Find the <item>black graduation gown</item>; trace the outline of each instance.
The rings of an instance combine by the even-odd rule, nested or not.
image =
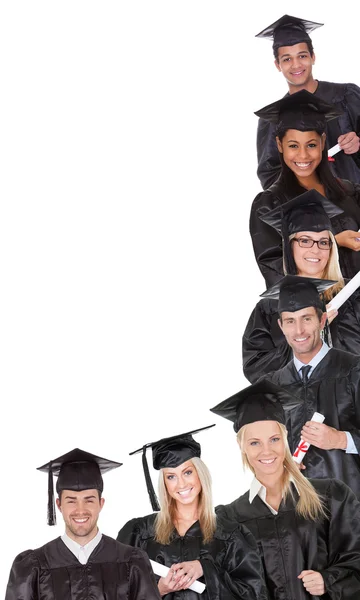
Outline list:
[[[123,545],[108,536],[102,535],[102,538],[91,554],[87,563],[82,565],[59,537],[38,549],[25,551],[16,557],[11,570],[5,600],[157,600],[161,598],[147,555],[140,550]]]
[[[252,533],[257,540],[265,574],[265,578],[270,600],[344,600],[358,600],[360,596],[360,504],[349,488],[341,482],[333,479],[310,480],[316,490],[322,497],[328,512],[328,519],[323,519],[317,522],[306,520],[296,514],[294,502],[290,495],[280,506],[278,514],[274,516],[258,495],[250,505],[248,492],[230,504],[217,507],[217,513],[245,525]],[[321,597],[310,595],[297,577],[304,570],[314,570],[321,573],[324,580],[326,591]],[[298,495],[293,487],[296,500]]]
[[[260,377],[283,367],[292,360],[293,354],[278,324],[279,315],[277,310],[278,300],[263,298],[256,305],[250,317],[243,335],[242,344],[243,371],[245,376],[251,383],[255,383]],[[332,346],[355,354],[360,355],[360,292],[355,292],[339,309],[338,314],[330,326]]]
[[[195,592],[189,589],[163,595],[163,600],[195,600],[201,597],[202,600],[233,600],[239,598],[246,600],[266,599],[267,595],[261,575],[261,564],[254,538],[247,530],[233,523],[218,523],[215,535],[211,543],[203,544],[199,522],[194,523],[188,530],[185,535],[181,536],[175,531],[170,544],[162,545],[155,541],[154,525],[156,514],[152,514],[147,516],[130,520],[119,532],[117,539],[122,542],[138,547],[147,552],[149,558],[169,567],[173,564],[185,561],[200,560],[204,574],[200,581],[205,582],[206,588],[200,596]]]
[[[252,204],[250,216],[250,231],[255,257],[260,270],[265,279],[267,288],[278,282],[284,276],[283,267],[283,260],[282,237],[274,228],[262,221],[259,217],[292,199],[294,195],[287,193],[280,182],[276,182],[268,190],[257,195]],[[345,198],[340,199],[329,193],[328,198],[344,212],[331,220],[332,228],[335,235],[345,230],[359,231],[360,227],[360,184],[354,184],[349,181],[342,180],[341,182],[346,192]],[[341,271],[344,278],[351,279],[360,269],[360,253],[343,247],[339,247],[339,259]]]
[[[356,448],[360,453],[360,360],[358,356],[338,349],[332,348],[315,368],[306,384],[303,383],[294,365],[293,360],[280,370],[266,376],[267,379],[286,389],[298,399],[298,404],[294,403],[293,399],[289,399],[289,405],[285,402],[283,406],[285,413],[289,445],[293,454],[300,440],[302,427],[306,421],[310,420],[316,410],[325,416],[325,424],[338,430],[351,432]],[[348,454],[343,450],[324,450],[311,445],[303,460],[306,470],[302,471],[306,477],[323,478],[332,477],[340,480],[347,484],[360,500],[360,459],[359,454]]]
[[[360,135],[360,89],[357,85],[319,81],[315,95],[345,112],[341,116],[328,122],[326,128],[328,149],[337,144],[337,140],[340,135],[353,131]],[[268,189],[277,179],[280,173],[281,167],[276,141],[275,124],[259,118],[257,133],[257,151],[258,165],[257,174],[264,189]],[[330,163],[333,173],[338,177],[360,183],[360,152],[349,156],[341,151],[334,156],[334,162]]]

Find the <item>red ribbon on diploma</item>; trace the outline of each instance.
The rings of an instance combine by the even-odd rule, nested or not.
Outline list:
[[[308,449],[310,444],[306,442],[303,440],[301,440],[300,443],[294,453],[293,456],[296,457],[298,456],[300,452],[306,452]]]

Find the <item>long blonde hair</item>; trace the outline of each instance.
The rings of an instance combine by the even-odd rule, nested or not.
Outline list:
[[[314,521],[326,516],[326,512],[321,498],[312,485],[302,474],[293,459],[289,447],[287,437],[287,431],[285,425],[278,422],[280,432],[285,448],[284,470],[282,494],[285,500],[289,493],[296,502],[291,485],[291,481],[293,481],[299,493],[299,498],[296,503],[296,511],[301,517]],[[253,467],[249,463],[244,447],[244,436],[247,425],[245,425],[237,432],[237,440],[240,447],[242,457],[243,465],[251,470],[255,474]]]
[[[338,251],[337,244],[334,236],[332,232],[328,230],[329,237],[332,242],[332,246],[329,253],[329,258],[327,262],[326,266],[322,275],[322,279],[334,280],[338,282],[331,287],[322,294],[326,303],[330,302],[335,295],[344,287],[345,283],[340,269]],[[289,242],[294,239],[297,234],[302,232],[298,232],[290,235],[289,238]],[[287,274],[286,270],[285,261],[283,267],[285,276]]]
[[[201,485],[201,490],[199,496],[199,503],[198,507],[200,528],[203,536],[203,543],[207,543],[211,541],[214,535],[216,527],[216,519],[212,499],[211,476],[207,467],[201,459],[197,457],[193,457],[191,461],[197,472]],[[168,493],[164,479],[164,472],[162,469],[159,475],[159,481],[158,490],[161,509],[156,518],[155,523],[155,527],[156,541],[162,544],[169,544],[175,528],[174,523],[176,516],[176,501]]]

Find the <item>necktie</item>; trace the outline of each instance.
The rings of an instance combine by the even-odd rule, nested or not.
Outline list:
[[[78,559],[81,564],[85,564],[87,563],[87,559],[84,547],[81,546],[79,550],[79,552]]]
[[[306,365],[302,367],[301,366],[300,373],[301,371],[302,380],[304,384],[307,383],[309,374],[309,372],[311,369],[312,368],[311,365]]]

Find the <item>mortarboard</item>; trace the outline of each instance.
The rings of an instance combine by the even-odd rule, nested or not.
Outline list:
[[[102,474],[107,472],[122,465],[122,463],[111,461],[76,448],[69,452],[51,461],[37,469],[43,472],[47,472],[49,477],[48,484],[48,525],[56,525],[56,519],[53,488],[53,475],[57,476],[56,490],[58,494],[63,490],[67,490],[80,491],[88,489],[96,489],[103,492],[103,483]]]
[[[312,41],[308,34],[317,28],[323,26],[323,23],[319,23],[287,15],[285,15],[258,33],[255,37],[271,39],[273,40],[273,49],[275,50],[282,46],[291,46],[299,43]]]
[[[253,422],[267,420],[277,421],[285,425],[285,414],[282,404],[286,404],[288,410],[299,405],[299,399],[293,396],[285,389],[265,379],[264,379],[252,385],[251,385],[218,404],[209,410],[214,413],[233,422],[233,427],[236,433],[245,425]]]
[[[288,235],[302,231],[309,231],[320,232],[326,230],[332,230],[331,219],[344,211],[314,189],[311,189],[268,212],[258,217],[282,234],[285,219],[286,223],[286,227]]]
[[[261,297],[266,298],[278,299],[278,310],[279,314],[285,311],[294,312],[310,306],[319,308],[324,312],[324,303],[320,296],[322,292],[334,285],[338,281],[304,277],[296,275],[287,275],[278,282],[262,294]]]
[[[342,111],[307,90],[301,90],[292,94],[288,94],[282,98],[254,112],[254,114],[265,120],[276,124],[276,133],[289,129],[293,129],[301,131],[317,131],[324,132],[325,128],[326,122],[338,117],[342,114]]]
[[[190,459],[201,456],[201,448],[199,443],[193,439],[192,435],[204,430],[209,429],[215,425],[210,425],[205,427],[188,432],[166,438],[146,444],[141,448],[130,453],[130,455],[142,452],[142,460],[146,483],[153,511],[159,511],[160,509],[153,486],[150,475],[146,457],[146,452],[147,448],[152,448],[153,465],[154,469],[159,470],[163,468],[175,468]]]

